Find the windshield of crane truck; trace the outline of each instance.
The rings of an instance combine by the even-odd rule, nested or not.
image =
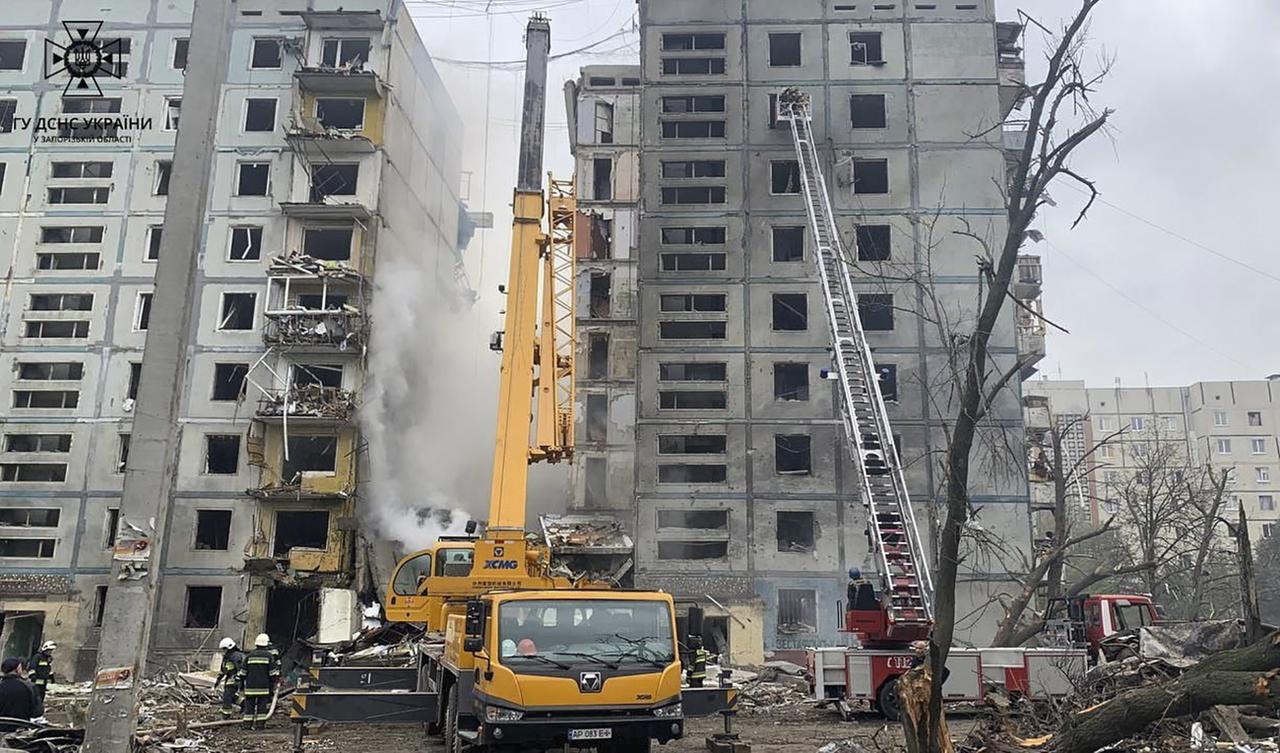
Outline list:
[[[598,663],[608,665],[641,665],[666,666],[675,660],[675,648],[670,607],[666,602],[598,599],[556,599],[552,600],[520,600],[501,603],[499,611],[499,638],[501,662],[509,666],[548,664]]]
[[[1117,629],[1122,630],[1151,625],[1153,623],[1147,603],[1132,603],[1125,601],[1117,601],[1114,606],[1117,619]]]

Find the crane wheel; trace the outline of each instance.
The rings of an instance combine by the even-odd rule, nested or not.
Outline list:
[[[894,677],[888,680],[882,685],[877,695],[877,706],[881,714],[890,721],[896,722],[901,719],[901,708],[897,685],[898,678]]]
[[[443,742],[447,753],[456,753],[460,748],[457,732],[458,693],[456,683],[450,686],[448,693],[445,715],[443,722]]]

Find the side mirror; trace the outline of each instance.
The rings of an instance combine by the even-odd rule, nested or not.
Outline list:
[[[483,647],[484,639],[484,630],[486,614],[485,603],[477,599],[467,601],[465,620],[465,630],[464,649],[469,652],[475,652]]]
[[[463,647],[466,652],[471,653],[476,653],[483,649],[484,643],[483,638],[478,636],[469,636],[464,639]]]

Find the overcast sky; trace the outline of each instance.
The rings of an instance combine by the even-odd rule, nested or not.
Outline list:
[[[1092,385],[1180,385],[1202,380],[1257,379],[1280,370],[1280,280],[1280,266],[1269,221],[1277,214],[1275,180],[1280,171],[1280,129],[1275,128],[1273,94],[1280,89],[1280,4],[1272,0],[1233,0],[1224,4],[1182,0],[1104,0],[1094,16],[1092,35],[1094,55],[1114,57],[1114,70],[1093,101],[1115,109],[1111,138],[1098,138],[1079,151],[1072,168],[1097,180],[1104,199],[1077,229],[1069,229],[1082,195],[1064,184],[1051,191],[1060,206],[1044,211],[1037,223],[1048,241],[1025,249],[1044,258],[1044,312],[1071,334],[1051,333],[1041,372],[1052,378],[1084,379]],[[519,68],[464,67],[444,59],[508,61],[523,58],[522,32],[530,9],[546,9],[551,17],[553,56],[605,40],[590,51],[551,62],[546,167],[567,176],[571,168],[561,87],[583,65],[638,60],[636,32],[617,34],[633,25],[635,0],[493,0],[487,17],[485,0],[407,0],[468,127],[466,153],[471,207],[495,212],[496,230],[480,234],[468,250],[473,280],[481,283],[484,304],[495,311],[501,301],[491,291],[505,273],[516,145]],[[1076,4],[1066,0],[998,0],[1001,19],[1013,19],[1021,8],[1052,28]],[[1028,33],[1029,78],[1034,79],[1044,55],[1038,33]],[[1227,255],[1254,268],[1249,270],[1213,254]]]

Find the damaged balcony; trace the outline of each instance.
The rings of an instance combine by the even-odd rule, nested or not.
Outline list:
[[[265,395],[260,399],[256,413],[258,419],[267,422],[303,421],[309,423],[329,423],[342,424],[352,422],[356,407],[355,393],[338,387],[311,384],[291,386],[288,390]]]
[[[267,344],[293,348],[304,347],[345,350],[362,348],[367,340],[367,324],[363,310],[364,277],[345,261],[317,258],[299,251],[274,258],[268,271],[269,293],[263,339]],[[348,225],[345,230],[316,229],[317,233],[340,233],[336,245],[345,245],[349,256],[351,229]],[[303,243],[313,247],[309,240]]]
[[[374,152],[382,142],[382,99],[356,96],[302,96],[299,108],[291,114],[286,131],[286,139],[292,149],[314,160],[324,160],[329,155],[360,155]]]
[[[250,496],[258,499],[282,501],[290,500],[339,501],[350,499],[355,493],[356,470],[353,429],[345,427],[328,429],[314,426],[293,426],[283,422],[256,424],[264,430],[261,436],[250,435],[247,448],[250,462],[261,468],[260,485],[245,492]]]
[[[342,585],[348,574],[347,539],[355,524],[354,518],[339,511],[323,509],[305,509],[272,506],[264,508],[256,535],[247,548],[244,568],[248,573],[267,576],[276,582],[312,585]]]
[[[1033,312],[1021,308],[1017,309],[1017,330],[1016,334],[1018,358],[1022,361],[1021,379],[1026,380],[1037,372],[1035,365],[1045,357],[1046,353],[1045,337],[1046,333],[1046,325],[1042,317],[1041,300],[1037,297],[1026,302]]]
[[[1005,118],[1020,106],[1027,93],[1025,63],[1022,46],[1023,25],[1017,22],[997,22],[997,71],[1001,112]]]
[[[1024,301],[1028,301],[1038,298],[1041,292],[1042,277],[1041,260],[1038,255],[1028,255],[1024,254],[1018,256],[1016,274],[1012,291],[1015,297]]]

